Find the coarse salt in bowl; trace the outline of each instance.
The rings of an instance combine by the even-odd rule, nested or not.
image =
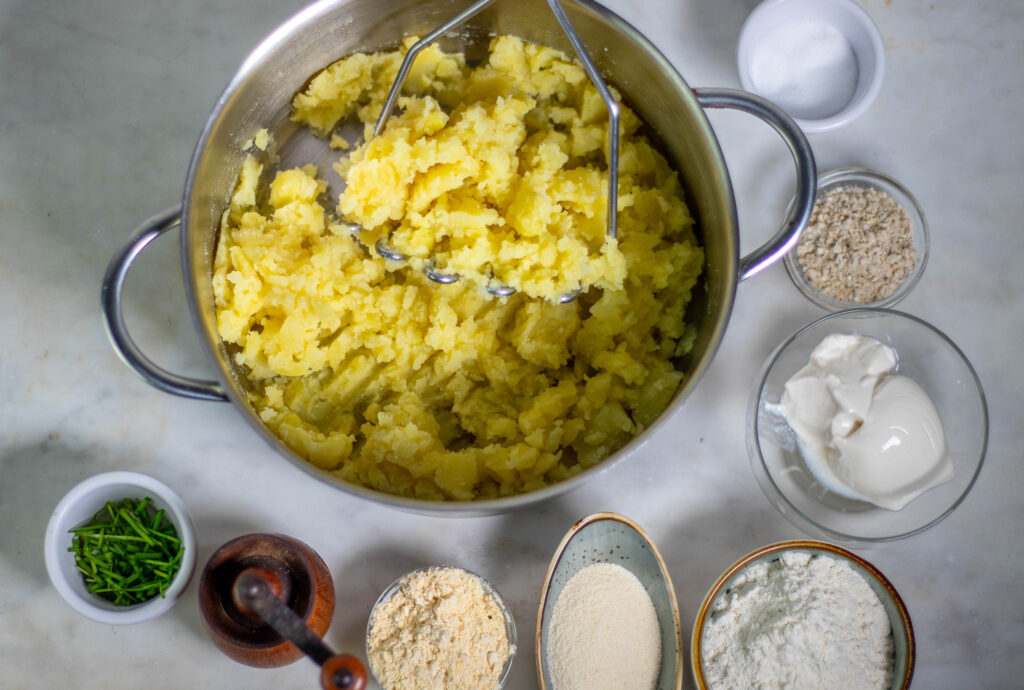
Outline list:
[[[843,563],[864,579],[881,604],[890,625],[892,636],[892,661],[890,690],[904,690],[910,686],[916,660],[916,646],[912,623],[906,606],[892,583],[870,562],[839,546],[819,541],[793,540],[764,546],[748,554],[729,567],[711,587],[704,599],[696,617],[691,638],[691,659],[693,676],[698,690],[716,690],[709,682],[707,670],[708,650],[705,637],[709,622],[714,615],[715,606],[737,580],[755,566],[777,562],[785,554],[803,554],[812,558],[831,558]],[[791,633],[785,636],[787,640],[792,637]],[[846,641],[841,636],[839,643]]]
[[[806,133],[827,132],[853,121],[867,110],[880,90],[885,68],[884,48],[880,32],[868,13],[853,0],[765,0],[750,13],[740,33],[737,55],[739,76],[743,88],[771,100],[789,114]]]
[[[165,484],[148,475],[127,471],[113,471],[92,476],[72,488],[55,507],[47,527],[44,546],[46,568],[51,582],[67,603],[80,613],[97,622],[113,625],[134,624],[155,618],[169,610],[187,587],[194,572],[196,561],[195,533],[190,513],[181,498]],[[141,499],[149,496],[155,509],[164,509],[184,548],[180,566],[166,592],[142,603],[128,606],[117,605],[87,591],[83,578],[76,568],[75,554],[69,551],[73,537],[70,530],[87,522],[110,501],[118,501],[125,498]]]
[[[917,317],[892,310],[860,308],[830,314],[805,326],[780,344],[768,358],[757,378],[747,411],[747,447],[752,473],[769,502],[789,521],[809,535],[848,544],[877,544],[906,538],[926,530],[952,513],[972,489],[982,468],[988,441],[988,410],[982,385],[966,356],[943,332]],[[853,334],[873,338],[894,349],[897,358],[896,373],[907,376],[920,386],[934,405],[942,424],[949,456],[954,468],[953,478],[922,493],[899,510],[890,510],[833,492],[810,471],[802,455],[795,434],[777,409],[787,381],[808,363],[812,351],[828,334]]]
[[[862,167],[850,166],[825,172],[817,178],[817,197],[819,201],[835,189],[854,187],[883,192],[907,214],[915,256],[913,268],[909,272],[891,293],[877,300],[866,302],[858,302],[843,300],[827,293],[813,283],[809,278],[799,255],[802,245],[799,243],[785,255],[783,263],[791,280],[802,294],[817,305],[829,311],[838,311],[850,308],[863,307],[888,308],[894,306],[908,295],[921,279],[927,265],[930,251],[930,234],[926,217],[918,201],[908,189],[891,177],[880,172]],[[800,242],[810,241],[806,230]],[[795,199],[790,202],[791,206],[795,203]]]

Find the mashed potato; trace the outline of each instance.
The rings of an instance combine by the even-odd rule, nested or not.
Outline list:
[[[618,241],[604,239],[605,174],[601,167],[607,128],[604,107],[581,68],[558,51],[503,36],[492,41],[490,60],[470,70],[463,57],[429,48],[417,61],[400,106],[383,134],[358,147],[337,166],[347,182],[336,213],[366,229],[358,242],[324,203],[326,185],[312,166],[269,174],[255,158],[247,159],[222,222],[213,275],[219,332],[246,375],[251,403],[263,421],[296,453],[347,481],[394,494],[441,500],[468,500],[526,492],[565,479],[602,460],[644,428],[667,406],[684,376],[672,365],[693,343],[682,317],[704,263],[676,175],[642,135],[633,113],[623,115]],[[401,60],[401,52],[352,55],[324,69],[294,101],[293,118],[346,149],[333,129],[351,115],[371,128]],[[430,256],[468,278],[446,287],[429,281],[415,265],[394,266],[364,248],[385,234],[397,248],[422,260]],[[479,285],[494,278],[522,290],[506,300],[491,298]],[[565,306],[550,298],[581,284],[596,286]]]

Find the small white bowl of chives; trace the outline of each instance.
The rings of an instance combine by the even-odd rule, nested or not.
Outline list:
[[[74,609],[97,622],[116,625],[137,623],[157,617],[168,610],[189,584],[196,565],[195,532],[189,512],[180,497],[162,482],[143,474],[124,470],[95,475],[75,486],[57,505],[48,524],[44,547],[47,572],[55,588]]]

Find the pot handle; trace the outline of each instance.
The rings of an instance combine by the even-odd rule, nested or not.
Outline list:
[[[101,305],[107,333],[118,356],[148,383],[165,392],[188,398],[215,401],[228,401],[227,396],[218,382],[188,378],[171,373],[155,364],[140,351],[129,334],[124,319],[122,304],[122,293],[128,270],[141,251],[154,239],[169,230],[180,227],[181,205],[177,205],[150,218],[140,225],[122,249],[115,254],[107,268],[101,291]]]
[[[781,228],[767,243],[740,259],[739,266],[739,280],[744,280],[758,273],[784,257],[797,243],[808,222],[814,205],[816,193],[816,166],[812,150],[802,130],[783,110],[769,101],[756,95],[736,89],[702,88],[693,90],[702,108],[721,108],[738,110],[756,116],[770,126],[783,138],[793,157],[796,169],[796,200]]]

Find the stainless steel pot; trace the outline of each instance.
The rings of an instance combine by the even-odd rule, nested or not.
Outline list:
[[[465,7],[469,0],[321,0],[299,12],[273,32],[248,56],[215,105],[199,139],[188,172],[182,204],[145,221],[112,260],[103,283],[102,304],[109,335],[120,357],[149,383],[169,393],[202,400],[230,401],[277,451],[307,473],[346,492],[400,508],[437,515],[488,514],[528,506],[571,490],[638,448],[684,400],[706,370],[722,338],[732,308],[737,284],[777,261],[796,244],[814,203],[816,170],[809,144],[794,122],[774,105],[745,92],[717,89],[691,89],[661,53],[633,27],[612,12],[589,0],[563,0],[564,11],[596,64],[648,126],[680,174],[706,255],[706,272],[686,318],[699,329],[694,353],[684,365],[686,379],[667,410],[646,430],[598,466],[564,482],[519,496],[468,503],[439,503],[393,496],[350,484],[315,468],[288,448],[264,426],[246,400],[244,380],[233,366],[217,333],[211,274],[219,224],[244,157],[242,143],[264,126],[276,137],[283,166],[326,160],[327,148],[289,120],[291,97],[315,73],[337,59],[354,52],[394,47],[405,35],[423,35]],[[181,254],[186,292],[192,316],[217,375],[217,381],[190,379],[167,371],[152,363],[134,344],[123,321],[121,295],[127,271],[140,252],[160,233],[181,227]],[[733,191],[719,145],[703,108],[728,108],[743,111],[762,119],[782,136],[795,159],[797,178],[797,200],[779,232],[760,248],[740,258],[738,223]],[[443,48],[465,50],[470,57],[481,54],[490,35],[511,34],[573,52],[543,0],[498,0],[459,30],[457,38],[442,41]]]

